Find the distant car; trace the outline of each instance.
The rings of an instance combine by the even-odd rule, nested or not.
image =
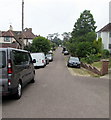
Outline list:
[[[78,57],[69,57],[67,64],[68,67],[75,67],[80,68],[81,67],[81,63]]]
[[[34,63],[34,67],[45,67],[46,65],[46,61],[45,54],[43,53],[31,53],[32,60],[33,59],[37,60],[36,61],[36,63]]]
[[[67,50],[65,49],[67,48],[63,47],[62,53],[65,53],[63,52]]]
[[[50,49],[49,54],[53,54],[53,51],[51,50]]]
[[[49,58],[46,56],[45,55],[46,64],[49,64]]]
[[[69,55],[69,53],[66,49],[66,51],[64,51],[64,55]]]
[[[50,60],[48,61],[53,61],[53,55],[51,54],[46,54],[46,57]]]

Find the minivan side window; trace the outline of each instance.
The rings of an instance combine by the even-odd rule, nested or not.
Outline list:
[[[13,51],[13,61],[15,65],[25,65],[29,64],[30,61],[28,53],[19,51]]]
[[[6,52],[4,51],[0,51],[0,68],[5,68],[6,66]]]

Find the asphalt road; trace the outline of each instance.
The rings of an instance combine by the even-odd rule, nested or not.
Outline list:
[[[107,79],[103,79],[87,77],[73,76],[71,75],[66,66],[65,62],[64,57],[61,52],[61,48],[60,48],[58,49],[57,49],[54,55],[54,61],[44,68],[36,69],[36,81],[34,84],[30,84],[23,89],[23,95],[21,99],[19,100],[8,99],[4,99],[2,102],[2,110],[3,118],[108,118],[109,116],[109,80]]]

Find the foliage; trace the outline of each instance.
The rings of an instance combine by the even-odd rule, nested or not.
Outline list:
[[[81,13],[80,17],[75,24],[74,27],[72,34],[72,37],[78,37],[82,36],[82,37],[87,34],[93,32],[95,32],[96,26],[95,27],[95,22],[93,18],[93,16],[90,12],[89,10],[85,10],[85,11],[82,12],[84,13]]]
[[[96,34],[95,29],[96,29],[95,22],[93,18],[93,15],[89,12],[91,11],[86,10],[84,11],[82,12],[84,13],[81,13],[80,17],[75,24],[72,32],[71,35],[72,36],[69,41],[68,45],[68,49],[70,52],[70,53],[79,57],[85,57],[96,51],[95,49],[97,48],[93,47],[93,43],[96,38]]]
[[[50,41],[47,39],[43,37],[39,36],[39,37],[34,38],[32,44],[32,49],[31,47],[33,53],[34,52],[44,52],[45,54],[48,53],[49,49],[50,51],[51,46],[50,45]]]
[[[62,42],[56,35],[52,41],[54,43],[58,46],[62,44]]]
[[[93,49],[95,49],[95,54],[100,53],[101,53],[103,49],[102,38],[97,39],[99,40],[94,40],[93,43]]]
[[[103,59],[108,58],[109,58],[110,54],[110,52],[106,49],[105,48],[102,52],[102,58],[105,58]]]
[[[86,63],[91,64],[94,62],[100,61],[101,57],[101,54],[95,54],[97,55],[94,54],[90,54],[92,55],[88,55],[87,57],[81,59],[81,61]]]

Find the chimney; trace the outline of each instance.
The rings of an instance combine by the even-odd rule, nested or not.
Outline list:
[[[13,32],[13,28],[12,25],[10,25],[9,30],[12,30]]]
[[[29,31],[32,32],[32,28],[29,28]]]

